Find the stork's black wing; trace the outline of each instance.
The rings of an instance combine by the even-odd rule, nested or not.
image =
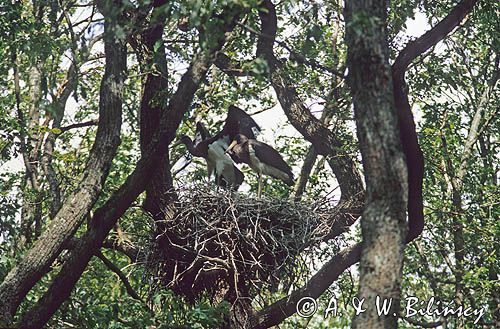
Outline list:
[[[278,169],[286,173],[289,177],[292,182],[293,180],[293,174],[290,167],[284,160],[278,151],[277,151],[269,145],[265,143],[254,140],[250,140],[251,144],[255,152],[255,156],[262,162],[268,165]]]
[[[208,130],[204,125],[203,123],[199,122],[197,122],[196,127],[196,132],[194,141],[194,145],[195,147],[201,142],[204,140],[211,138],[210,132]]]
[[[251,116],[241,109],[233,105],[230,105],[223,129],[221,132],[221,136],[225,136],[228,135],[231,141],[237,134],[242,134],[251,139],[255,139],[259,133],[260,133],[261,129]]]
[[[235,189],[236,191],[243,182],[244,180],[244,175],[237,167],[233,165],[233,168],[235,172]]]

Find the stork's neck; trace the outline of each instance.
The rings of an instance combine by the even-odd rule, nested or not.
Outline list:
[[[230,138],[230,137],[227,133],[226,135],[222,135],[218,140],[218,141],[222,141],[226,144],[229,145],[231,141]]]
[[[194,156],[200,156],[198,150],[194,147],[194,143],[193,142],[191,139],[188,139],[184,141],[184,143],[186,146],[189,152]]]

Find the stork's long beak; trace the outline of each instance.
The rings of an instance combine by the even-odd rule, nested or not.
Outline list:
[[[233,140],[226,150],[225,153],[227,153],[232,150],[237,143],[237,141],[235,140]]]

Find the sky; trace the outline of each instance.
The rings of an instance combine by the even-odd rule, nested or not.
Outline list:
[[[285,136],[300,137],[300,135],[288,121],[278,101],[273,108],[253,116],[254,120],[263,128],[263,132],[259,137],[260,140],[272,145],[276,137],[280,135]],[[423,34],[429,27],[425,16],[422,12],[417,12],[414,19],[408,20],[406,24],[406,29],[400,33],[400,36],[405,36],[415,38]],[[20,156],[4,163],[0,164],[0,172],[15,172],[24,170],[24,165]],[[68,117],[72,118],[77,108],[82,104],[78,104],[73,97],[70,97],[67,104],[66,111]],[[322,106],[315,103],[310,104],[306,104],[317,117],[321,115]],[[75,13],[75,20],[81,20],[83,13]],[[102,51],[102,45],[97,45],[94,51]],[[72,141],[72,145],[77,145],[80,141],[76,139]],[[299,169],[296,165],[294,170],[295,174]],[[416,118],[418,121],[419,117],[417,112]],[[294,32],[290,30],[289,34]],[[70,119],[69,122],[74,121]],[[94,33],[96,32],[94,28]]]

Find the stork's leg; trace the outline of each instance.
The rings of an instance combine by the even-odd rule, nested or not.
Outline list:
[[[258,175],[258,192],[257,197],[259,198],[261,197],[262,187],[262,175],[260,172]]]
[[[215,172],[215,167],[210,163],[212,162],[207,161],[207,169],[208,179],[208,183],[210,183],[211,178],[214,173],[215,177],[217,174]]]
[[[219,191],[220,183],[221,176],[216,173],[215,178],[216,187],[216,191]]]

